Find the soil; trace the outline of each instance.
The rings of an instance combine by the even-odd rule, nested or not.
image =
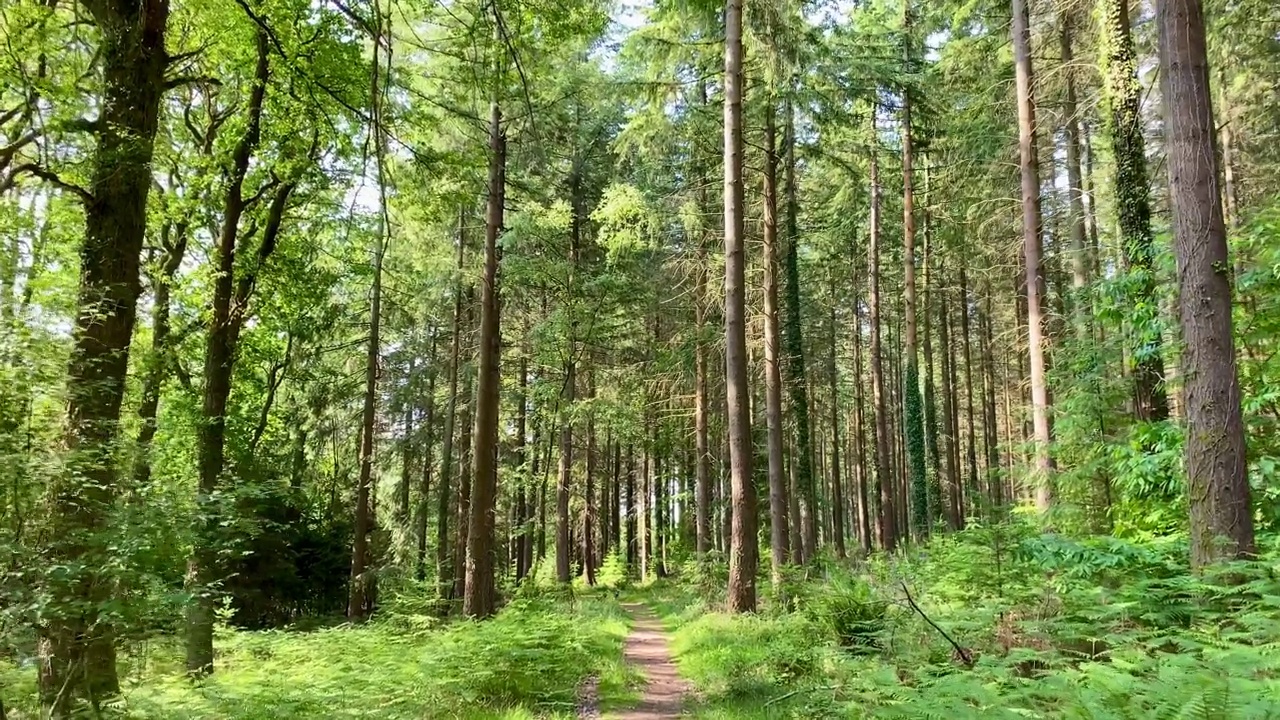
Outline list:
[[[666,720],[680,717],[687,686],[680,677],[671,657],[666,634],[659,619],[646,606],[639,604],[623,604],[633,620],[632,628],[625,642],[624,659],[628,665],[640,671],[646,680],[640,702],[632,708],[611,716],[615,720]]]

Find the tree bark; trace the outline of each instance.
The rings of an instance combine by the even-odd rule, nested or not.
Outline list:
[[[443,441],[437,516],[437,541],[436,554],[438,590],[441,597],[447,597],[453,582],[452,569],[449,559],[449,522],[453,485],[453,471],[460,368],[462,357],[462,337],[464,330],[464,293],[461,275],[463,271],[465,250],[464,211],[459,209],[457,240],[458,244],[456,265],[459,275],[454,288],[454,312],[448,380],[449,385],[447,405],[443,426]]]
[[[1031,40],[1026,0],[1012,0],[1013,21],[1012,25],[1019,132],[1023,248],[1027,305],[1028,342],[1034,435],[1035,506],[1043,513],[1049,509],[1052,501],[1055,465],[1051,453],[1053,435],[1050,397],[1047,378],[1048,360],[1046,356],[1045,317],[1045,301],[1046,287],[1042,267],[1042,247],[1039,167],[1036,151],[1035,102],[1032,94],[1033,74],[1031,55]]]
[[[455,532],[452,550],[452,580],[448,598],[459,602],[465,594],[466,570],[466,555],[468,544],[473,486],[473,471],[474,395],[474,380],[472,368],[467,368],[462,378],[459,445],[461,450],[455,506],[454,521]],[[466,324],[468,328],[476,328],[474,288],[469,288],[467,300]]]
[[[135,443],[137,450],[133,474],[134,489],[142,489],[150,483],[151,471],[150,449],[157,430],[157,417],[161,393],[173,363],[170,334],[171,288],[177,272],[184,258],[188,242],[188,223],[180,222],[173,228],[177,235],[170,242],[167,224],[163,246],[164,253],[159,272],[153,279],[152,346],[142,390],[138,413],[140,428]]]
[[[67,418],[63,439],[67,452],[66,468],[49,480],[43,508],[50,532],[41,557],[46,567],[75,568],[74,572],[44,578],[42,590],[49,600],[47,621],[38,629],[38,681],[42,707],[55,719],[68,716],[80,698],[95,706],[119,693],[113,629],[100,612],[114,586],[108,573],[110,549],[103,544],[102,530],[106,527],[117,491],[117,477],[111,454],[116,440],[140,285],[140,256],[146,229],[146,206],[151,184],[151,163],[168,58],[164,46],[169,4],[160,1],[94,0],[84,5],[101,34],[98,50],[103,82],[90,165],[90,185],[85,210],[85,236],[80,251],[80,276],[67,377]]]
[[[1064,5],[1059,8],[1058,16],[1061,62],[1065,85],[1062,106],[1066,165],[1068,184],[1068,229],[1074,299],[1073,304],[1078,332],[1087,332],[1087,308],[1084,290],[1089,281],[1091,265],[1088,253],[1083,197],[1080,139],[1080,126],[1077,116],[1078,111],[1074,63],[1072,26],[1073,20],[1072,10]]]
[[[362,425],[360,467],[355,511],[350,588],[347,616],[352,619],[362,619],[372,611],[371,579],[366,575],[370,565],[369,536],[373,530],[370,503],[375,442],[375,427],[377,402],[377,381],[380,346],[382,267],[387,240],[385,236],[379,238],[374,251],[373,267],[374,275],[371,294],[370,329],[366,359],[366,375]]]
[[[875,449],[873,465],[875,492],[879,498],[878,532],[882,549],[892,552],[896,546],[897,538],[893,483],[890,467],[889,432],[887,398],[885,391],[881,334],[880,259],[881,188],[879,181],[877,151],[873,144],[870,153],[871,212],[868,254],[870,349],[870,362],[872,386],[872,401],[875,418]],[[872,118],[872,142],[875,143],[876,127],[873,111]]]
[[[979,479],[978,475],[975,416],[974,411],[974,386],[972,368],[972,347],[970,329],[970,305],[967,273],[963,262],[959,267],[960,299],[959,307],[964,367],[967,479],[966,490],[970,512],[977,512],[980,507]]]
[[[1230,266],[1216,164],[1214,123],[1209,82],[1204,15],[1200,0],[1164,0],[1157,8],[1166,146],[1184,348],[1182,360],[1187,428],[1185,453],[1190,513],[1192,566],[1201,568],[1219,560],[1253,555],[1256,551],[1240,393],[1232,334]]]
[[[916,230],[913,183],[914,161],[910,89],[903,88],[901,102],[903,185],[903,234],[904,312],[905,331],[903,351],[906,355],[904,366],[904,431],[911,498],[911,520],[917,538],[924,538],[929,532],[928,499],[923,428],[923,411],[920,390],[918,358],[915,238]],[[904,1],[904,63],[909,73],[913,70],[910,0]]]
[[[401,525],[409,519],[410,490],[414,458],[414,429],[416,402],[411,393],[416,363],[416,358],[411,355],[406,372],[405,384],[406,390],[404,404],[404,434],[401,440],[401,450],[402,468],[396,494],[396,522]]]
[[[746,339],[744,190],[743,186],[742,87],[743,81],[742,0],[727,0],[725,5],[724,186],[726,384],[732,493],[732,528],[729,558],[728,610],[733,613],[755,612],[756,604],[755,578],[758,562],[755,489],[752,480],[752,457]]]
[[[786,345],[786,361],[783,367],[786,376],[795,435],[795,471],[793,483],[797,486],[800,514],[797,532],[801,533],[801,556],[794,559],[800,562],[808,562],[815,556],[817,541],[817,494],[813,468],[812,427],[803,334],[798,253],[799,238],[798,223],[798,188],[795,176],[796,161],[795,150],[794,107],[789,99],[786,104],[786,232],[784,261],[785,279],[785,322],[782,328],[782,338]]]
[[[429,504],[434,466],[433,454],[435,439],[435,403],[437,347],[436,331],[434,326],[431,330],[431,341],[428,357],[429,369],[424,422],[425,436],[423,443],[423,467],[420,486],[416,522],[417,553],[416,578],[420,583],[426,580],[426,569]]]
[[[764,203],[763,231],[764,277],[764,372],[765,376],[768,478],[770,518],[771,580],[775,593],[780,591],[790,543],[788,523],[788,481],[783,453],[782,386],[780,367],[780,329],[778,303],[777,210],[776,172],[777,168],[776,136],[773,101],[765,108],[763,189]]]
[[[866,424],[862,346],[862,327],[863,323],[861,289],[858,282],[857,263],[853,262],[854,270],[852,279],[854,314],[854,367],[855,383],[854,427],[856,462],[857,505],[859,538],[863,557],[870,554],[872,546],[872,535],[867,481]]]
[[[496,611],[496,592],[494,576],[494,545],[497,487],[498,420],[501,382],[500,371],[500,344],[499,253],[497,242],[504,224],[506,141],[502,125],[502,114],[498,102],[491,106],[490,133],[490,160],[484,272],[481,288],[481,314],[479,344],[479,362],[474,457],[475,470],[468,537],[463,613],[468,617],[486,618]]]
[[[837,557],[843,560],[847,554],[845,543],[845,519],[846,507],[841,473],[840,454],[841,442],[839,428],[839,377],[837,363],[837,341],[839,330],[836,314],[837,290],[834,271],[830,276],[829,351],[827,367],[829,383],[830,402],[829,413],[832,440],[831,449],[831,490],[832,536]]]
[[[559,438],[559,463],[556,499],[556,557],[557,579],[559,583],[569,583],[572,578],[570,555],[570,514],[570,488],[572,476],[573,446],[573,430],[570,418],[575,397],[576,373],[576,366],[572,356],[574,350],[570,348],[570,356],[565,365],[564,380],[561,395],[562,416]]]

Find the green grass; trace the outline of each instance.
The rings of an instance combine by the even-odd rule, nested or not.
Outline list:
[[[1197,577],[1185,567],[1185,546],[1177,542],[1075,541],[1053,536],[1004,537],[999,563],[991,557],[990,536],[979,531],[954,535],[891,561],[879,557],[857,568],[831,562],[819,564],[807,578],[789,580],[786,607],[769,601],[766,582],[759,615],[734,617],[718,611],[723,597],[696,582],[660,582],[632,592],[632,599],[648,603],[665,620],[677,666],[694,687],[690,716],[703,719],[824,718],[1061,718],[1099,720],[1259,720],[1280,718],[1280,553],[1270,540],[1261,561],[1234,566],[1222,577]],[[972,668],[958,662],[949,643],[906,604],[901,585],[904,581],[929,616],[974,655]]]
[[[621,662],[621,647],[627,628],[625,616],[611,599],[579,595],[576,600],[527,599],[514,602],[493,619],[482,623],[464,621],[434,629],[393,617],[358,627],[344,626],[308,632],[220,632],[217,639],[217,673],[195,685],[181,673],[181,648],[173,638],[134,648],[124,664],[132,665],[117,712],[121,717],[154,720],[298,720],[320,718],[375,718],[389,720],[464,718],[482,720],[574,717],[578,686],[590,675],[599,676],[602,706],[611,707],[629,700],[628,675]],[[34,669],[0,665],[0,681],[12,719],[34,717]]]

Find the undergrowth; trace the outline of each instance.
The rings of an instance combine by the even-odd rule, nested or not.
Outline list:
[[[153,720],[296,720],[320,718],[375,718],[388,720],[565,718],[574,717],[577,689],[588,675],[599,676],[602,696],[625,694],[626,681],[620,658],[626,623],[623,613],[609,597],[579,594],[575,599],[533,597],[516,600],[489,621],[428,622],[422,615],[389,613],[363,626],[345,625],[313,631],[220,631],[217,640],[217,673],[196,685],[183,676],[181,646],[172,638],[136,647],[121,665],[133,668],[125,678],[124,694],[107,716]],[[0,664],[0,684],[10,720],[35,718],[35,669],[27,665]]]
[[[1017,523],[943,536],[907,555],[855,563],[825,558],[789,580],[778,596],[762,581],[760,613],[735,617],[718,612],[724,598],[692,579],[654,584],[648,598],[672,629],[672,647],[681,671],[696,686],[695,718],[1069,718],[1119,720],[1194,718],[1233,720],[1280,718],[1280,558],[1276,538],[1264,538],[1259,560],[1226,566],[1203,577],[1189,572],[1185,538],[1133,541],[1104,538],[1081,540],[1036,533]],[[907,590],[937,629],[907,603]]]

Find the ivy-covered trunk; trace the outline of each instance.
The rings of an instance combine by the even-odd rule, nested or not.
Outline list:
[[[1148,422],[1164,420],[1170,414],[1164,386],[1164,370],[1154,260],[1154,243],[1141,109],[1142,89],[1137,76],[1137,59],[1131,32],[1127,0],[1105,0],[1103,8],[1103,45],[1105,52],[1105,111],[1114,159],[1113,185],[1116,211],[1123,253],[1129,276],[1126,281],[1128,348],[1133,384],[1134,413],[1138,420]]]
[[[795,174],[796,169],[794,115],[794,106],[789,99],[786,104],[786,232],[784,261],[785,297],[785,321],[782,328],[782,336],[786,346],[786,361],[784,367],[788,389],[795,441],[793,450],[795,463],[794,478],[800,510],[799,526],[792,531],[801,533],[801,556],[795,559],[806,563],[814,558],[817,546],[817,493],[812,464],[813,459],[812,436],[802,324],[798,247],[800,240],[798,226],[798,191]]]

